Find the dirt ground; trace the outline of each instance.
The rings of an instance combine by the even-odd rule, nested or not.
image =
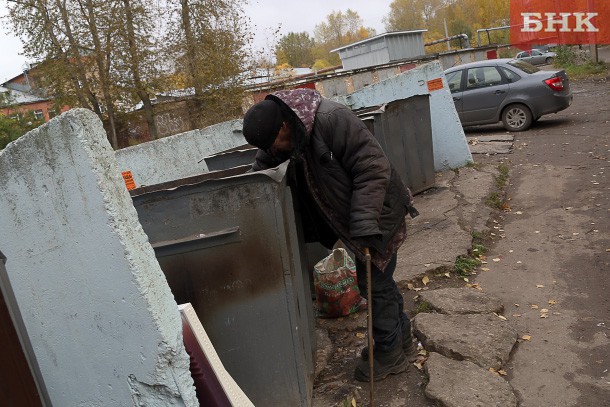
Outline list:
[[[610,270],[610,180],[610,75],[599,76],[572,81],[574,104],[559,114],[544,116],[527,131],[516,134],[512,154],[474,157],[476,163],[496,165],[501,161],[508,165],[510,181],[506,189],[507,211],[497,211],[492,219],[505,229],[505,238],[487,239],[488,256],[512,260],[501,262],[486,273],[478,273],[476,280],[487,293],[498,296],[505,302],[505,313],[521,334],[531,335],[531,341],[520,340],[506,369],[522,407],[543,405],[566,406],[606,406],[610,397],[610,343],[608,339],[610,320],[609,274]],[[366,344],[366,315],[362,312],[354,316],[336,319],[318,319],[317,324],[328,331],[334,347],[326,366],[314,383],[314,406],[351,406],[353,398],[358,406],[368,399],[369,384],[355,381],[353,372],[359,361],[360,351]],[[411,364],[407,373],[390,377],[375,384],[375,406],[436,406],[424,394],[426,378],[423,371]],[[436,277],[437,273],[431,271],[429,289],[465,285],[459,277]],[[466,129],[466,137],[506,133],[499,124]],[[407,288],[407,281],[399,282],[410,318],[417,312],[413,299],[418,293]],[[538,311],[529,307],[538,302],[541,308],[552,308],[549,318],[541,319]],[[527,218],[517,216],[517,212],[525,213]]]

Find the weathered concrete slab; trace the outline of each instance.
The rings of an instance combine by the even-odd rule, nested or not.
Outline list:
[[[142,228],[101,122],[95,114],[85,109],[73,109],[21,137],[0,152],[0,224],[2,251],[8,259],[6,268],[18,310],[22,316],[44,383],[40,383],[42,394],[47,393],[46,405],[65,406],[142,405],[153,407],[198,405],[182,336],[182,323],[177,305],[147,237]]]
[[[487,229],[486,222],[489,220],[492,209],[488,206],[484,204],[486,199],[495,188],[495,181],[494,176],[499,173],[496,167],[485,166],[478,169],[466,167],[459,170],[459,175],[452,182],[452,189],[456,194],[459,204],[455,209],[459,224],[471,231],[481,231]]]
[[[508,407],[517,406],[517,399],[512,388],[509,383],[499,376],[468,361],[456,361],[445,357],[437,353],[432,353],[425,364],[426,371],[429,377],[429,382],[426,387],[425,392],[426,396],[439,402],[446,407]]]
[[[490,142],[478,143],[469,142],[469,146],[471,154],[508,154],[511,152],[513,144],[512,142],[495,141],[488,141]]]
[[[485,223],[489,218],[491,208],[481,204],[494,187],[493,175],[497,170],[493,168],[478,169],[465,167],[459,170],[459,178],[453,170],[437,174],[436,179],[438,187],[415,196],[415,206],[421,215],[407,221],[408,237],[398,253],[398,261],[395,276],[396,281],[409,281],[420,277],[428,271],[441,267],[453,267],[456,257],[465,253],[472,247],[472,231],[480,231],[486,229]]]
[[[432,313],[419,313],[413,320],[415,334],[429,352],[437,352],[447,357],[459,360],[469,360],[484,368],[490,368],[499,369],[508,361],[510,353],[517,339],[517,332],[505,321],[492,314],[449,315]]]
[[[419,295],[420,301],[426,302],[435,310],[444,314],[466,314],[501,313],[504,307],[500,299],[489,295],[472,288],[448,288],[426,291],[422,291]]]
[[[500,141],[501,142],[513,142],[514,140],[514,135],[512,134],[498,134],[494,135],[481,136],[471,137],[467,137],[468,140],[476,140],[481,143],[488,142]]]

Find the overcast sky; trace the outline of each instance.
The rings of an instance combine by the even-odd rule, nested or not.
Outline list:
[[[255,43],[259,48],[273,41],[273,37],[270,33],[281,25],[280,36],[289,32],[301,32],[305,31],[313,35],[314,26],[325,21],[327,15],[334,11],[345,11],[349,8],[358,13],[363,20],[365,27],[373,27],[379,35],[385,31],[382,18],[388,14],[391,0],[302,0],[298,1],[282,0],[249,0],[251,4],[247,7],[246,13],[251,19],[256,36]],[[19,54],[22,50],[20,40],[8,33],[6,27],[2,25],[0,35],[0,83],[20,74],[26,62],[25,58]],[[6,12],[6,1],[0,0],[0,16],[4,16]]]

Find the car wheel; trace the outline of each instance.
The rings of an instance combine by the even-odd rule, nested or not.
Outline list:
[[[509,131],[523,131],[530,127],[533,121],[532,114],[528,107],[522,104],[512,104],[505,108],[502,114],[502,121],[505,128]]]
[[[554,60],[552,57],[547,57],[546,60],[546,64],[552,64]]]

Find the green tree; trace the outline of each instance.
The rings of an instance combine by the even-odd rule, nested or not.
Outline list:
[[[119,99],[125,107],[129,105],[130,98],[120,94],[122,79],[119,75],[122,71],[117,66],[121,59],[117,50],[122,49],[121,34],[124,30],[122,24],[125,19],[120,7],[120,3],[97,0],[14,0],[9,3],[9,20],[24,44],[25,55],[31,59],[41,61],[33,74],[36,80],[38,90],[52,95],[57,105],[90,108],[103,120],[108,120],[111,144],[117,149],[118,145],[115,127],[115,104]]]
[[[312,51],[314,45],[314,41],[307,32],[296,33],[294,32],[290,32],[281,38],[276,48],[276,60],[278,65],[281,64],[286,63],[293,67],[311,67],[314,62]]]
[[[248,23],[243,10],[246,0],[170,0],[168,14],[170,18],[170,25],[181,29],[169,30],[166,40],[168,55],[177,62],[173,68],[174,74],[185,86],[194,89],[195,97],[195,107],[192,111],[192,118],[200,127],[236,117],[241,114],[241,105],[243,97],[243,74],[249,70],[250,53],[248,46],[251,40]]]
[[[32,112],[18,114],[10,117],[0,113],[0,150],[4,149],[9,143],[17,139],[29,131],[36,128],[45,122],[42,120],[36,119]]]
[[[348,8],[345,13],[341,11],[333,11],[326,17],[326,21],[315,26],[314,32],[315,46],[312,51],[313,55],[316,60],[325,60],[331,65],[340,65],[340,58],[338,53],[331,53],[330,51],[345,45],[365,39],[376,34],[373,28],[367,28],[363,26],[363,22],[358,13]]]

